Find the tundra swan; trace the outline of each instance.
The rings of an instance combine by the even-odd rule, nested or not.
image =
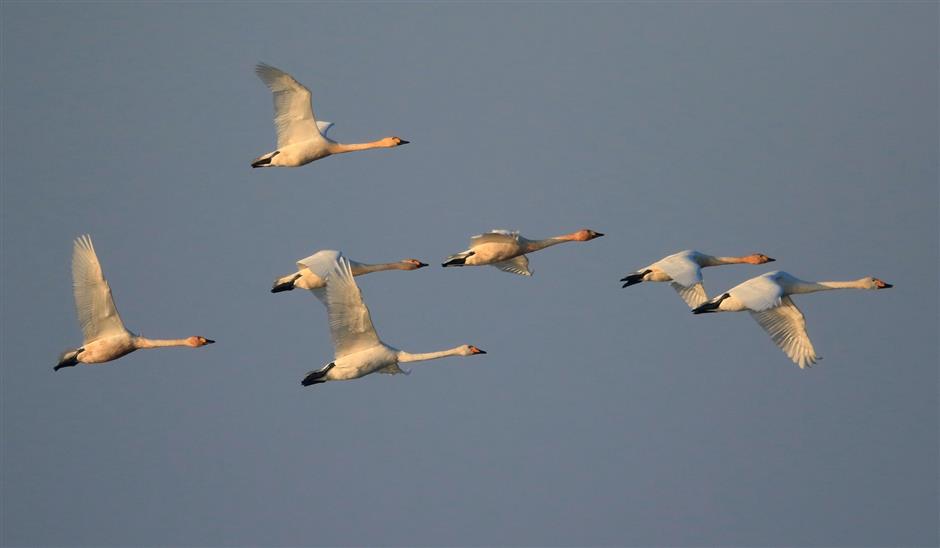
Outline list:
[[[834,281],[812,282],[801,280],[783,271],[773,271],[748,280],[692,310],[693,314],[730,311],[749,311],[754,319],[770,336],[776,345],[795,363],[802,369],[814,365],[818,357],[806,331],[804,316],[791,299],[790,295],[838,289],[853,289],[876,290],[894,286],[874,277],[865,277],[852,281]]]
[[[449,356],[467,356],[487,353],[472,345],[463,345],[447,350],[428,353],[414,354],[396,349],[380,341],[373,326],[369,311],[362,299],[360,291],[354,280],[351,265],[345,257],[339,257],[328,276],[325,301],[328,312],[331,336],[335,350],[335,359],[320,369],[308,372],[302,381],[304,387],[329,381],[354,379],[376,372],[391,374],[408,373],[399,367],[399,363],[429,360]]]
[[[115,306],[109,285],[104,276],[89,235],[82,235],[74,241],[72,265],[73,290],[77,314],[83,333],[83,346],[63,352],[54,370],[74,366],[80,363],[91,364],[107,362],[121,357],[138,349],[174,346],[200,347],[216,342],[205,337],[195,336],[182,339],[149,339],[134,334],[126,329]]]
[[[298,288],[310,290],[322,290],[326,285],[326,279],[315,273],[322,270],[321,262],[328,267],[339,258],[340,252],[333,250],[321,250],[312,255],[297,262],[298,272],[277,278],[271,290],[272,293],[288,291]],[[429,265],[416,259],[411,258],[392,263],[366,264],[349,260],[353,276],[357,276],[383,270],[415,270]]]
[[[330,155],[376,148],[393,148],[410,142],[394,136],[367,143],[343,144],[330,139],[325,135],[333,123],[317,121],[312,107],[310,91],[290,75],[270,65],[259,63],[254,71],[273,93],[275,115],[274,120],[277,136],[277,149],[255,159],[251,164],[252,168],[265,167],[298,167]]]
[[[520,236],[517,231],[495,230],[471,237],[470,249],[448,256],[441,267],[462,266],[491,265],[503,271],[524,276],[531,276],[533,272],[529,269],[527,254],[554,245],[570,241],[588,241],[605,235],[588,229],[583,229],[571,233],[540,240],[530,240]]]
[[[646,281],[659,282],[672,281],[671,285],[691,308],[695,308],[709,300],[704,288],[701,268],[707,267],[731,264],[763,264],[776,260],[765,255],[759,253],[738,257],[716,257],[692,250],[686,250],[668,256],[621,279],[624,288]]]

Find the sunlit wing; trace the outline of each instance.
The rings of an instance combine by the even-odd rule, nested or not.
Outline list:
[[[281,148],[294,143],[318,139],[323,139],[317,124],[311,102],[311,94],[309,90],[288,74],[276,68],[260,62],[256,67],[255,71],[258,76],[272,92],[275,112],[274,119],[277,135],[277,147]]]
[[[486,243],[514,243],[518,241],[519,237],[519,233],[515,231],[501,230],[493,230],[483,234],[471,236],[470,247]]]
[[[766,275],[762,275],[746,281],[728,291],[744,305],[751,310],[759,312],[770,309],[779,305],[783,294],[783,288],[771,278]]]
[[[657,267],[667,274],[676,283],[682,286],[689,287],[702,282],[702,276],[700,266],[685,255],[677,254],[665,258],[652,265]]]
[[[689,287],[681,285],[673,281],[671,285],[683,300],[691,308],[695,308],[703,304],[709,300],[702,283],[697,283]]]
[[[334,250],[321,250],[308,257],[298,260],[296,264],[299,269],[308,269],[319,277],[325,279],[333,270],[341,255],[341,252]]]
[[[752,316],[762,328],[766,331],[777,346],[795,363],[802,369],[814,365],[818,358],[806,331],[804,316],[788,296],[781,298],[779,306],[759,312],[751,312]]]
[[[532,273],[528,266],[528,258],[524,255],[520,255],[509,260],[495,263],[491,265],[503,271],[524,276],[531,276]]]
[[[84,342],[86,343],[102,338],[127,332],[115,306],[110,287],[104,276],[94,249],[90,236],[84,235],[76,239],[74,245],[72,263],[73,290],[77,314],[82,329]]]
[[[348,260],[344,257],[340,257],[328,279],[326,291],[326,297],[331,335],[334,345],[337,358],[378,345],[380,342],[373,326],[368,308],[362,300],[360,291],[354,280]]]

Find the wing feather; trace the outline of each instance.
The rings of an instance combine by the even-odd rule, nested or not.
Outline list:
[[[115,306],[110,287],[104,276],[89,235],[82,235],[74,241],[72,264],[73,291],[78,319],[82,329],[84,342],[88,343],[98,339],[127,332]]]
[[[532,276],[532,272],[528,266],[528,260],[526,255],[521,255],[502,262],[492,263],[493,266],[503,271],[523,276]]]
[[[799,309],[788,296],[783,296],[779,306],[757,312],[752,311],[751,315],[757,322],[770,336],[776,345],[795,363],[802,369],[811,366],[817,362],[818,358],[806,331],[805,318]]]
[[[689,287],[684,286],[673,281],[671,285],[673,288],[686,303],[691,308],[695,308],[707,302],[709,299],[702,283],[697,283]]]
[[[361,293],[354,279],[349,262],[345,257],[340,257],[327,280],[326,297],[331,336],[333,341],[337,358],[378,345],[380,341],[375,331],[368,308],[362,300]]]
[[[748,309],[758,312],[770,309],[779,306],[784,292],[783,287],[774,280],[769,273],[748,280],[729,290],[730,294],[741,302]]]
[[[277,135],[277,147],[281,148],[294,143],[324,138],[319,130],[312,106],[310,91],[287,73],[264,63],[259,63],[256,67],[255,72],[264,83],[273,93],[274,111],[274,119]]]

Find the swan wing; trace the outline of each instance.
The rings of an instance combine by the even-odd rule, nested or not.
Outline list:
[[[818,358],[806,331],[805,318],[801,312],[788,296],[783,296],[779,306],[758,312],[751,312],[752,316],[762,328],[766,331],[777,346],[795,363],[802,369],[814,365]]]
[[[324,138],[327,137],[327,133],[335,124],[331,122],[321,121],[316,121],[317,127],[320,133]]]
[[[779,306],[784,295],[783,287],[767,275],[762,275],[746,281],[731,289],[729,293],[737,299],[746,307],[752,311],[758,312],[770,309]]]
[[[326,289],[326,300],[331,334],[337,358],[378,345],[380,341],[375,331],[368,308],[362,300],[361,293],[354,280],[348,260],[344,257],[340,257],[329,277]]]
[[[673,281],[671,285],[687,305],[693,309],[707,302],[709,299],[702,283],[697,283],[691,286],[684,286]]]
[[[127,332],[115,306],[110,287],[104,276],[98,259],[89,235],[81,235],[74,243],[72,263],[73,290],[77,314],[83,333],[84,342],[88,343],[97,339]]]
[[[378,370],[377,373],[388,374],[399,374],[410,375],[412,370],[404,370],[400,368],[398,364],[393,364]]]
[[[521,255],[505,261],[494,263],[491,265],[503,271],[523,276],[531,276],[532,273],[528,266],[528,258],[524,255]]]
[[[324,139],[318,127],[312,106],[310,91],[287,73],[267,64],[259,63],[256,67],[255,72],[264,83],[273,93],[274,109],[275,113],[274,119],[277,135],[277,147],[281,148],[294,143],[312,140]]]
[[[687,254],[677,254],[665,258],[652,265],[657,267],[670,276],[675,283],[685,287],[690,287],[703,282],[701,268],[696,262],[692,261]]]
[[[299,269],[308,269],[321,278],[325,278],[330,274],[342,255],[341,252],[334,250],[321,250],[303,259],[298,260],[296,264]]]
[[[482,234],[471,236],[470,247],[486,243],[516,243],[519,239],[519,235],[518,231],[498,230],[490,230],[492,231]]]

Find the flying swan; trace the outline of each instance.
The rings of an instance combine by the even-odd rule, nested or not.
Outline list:
[[[452,255],[446,258],[441,267],[491,265],[503,271],[524,276],[531,276],[532,272],[529,268],[526,254],[558,244],[571,241],[585,242],[605,235],[586,228],[575,232],[541,240],[530,240],[519,235],[518,231],[495,230],[472,237],[469,249]]]
[[[256,66],[255,72],[273,93],[274,109],[275,113],[274,120],[277,136],[277,149],[255,159],[251,164],[252,168],[267,167],[298,167],[330,155],[360,150],[379,148],[393,148],[410,142],[394,136],[367,143],[341,144],[330,139],[325,135],[334,124],[317,120],[312,107],[310,91],[287,73],[267,64],[261,63]]]
[[[692,250],[686,250],[668,256],[621,279],[624,288],[647,281],[658,282],[671,282],[672,286],[689,307],[694,308],[706,302],[708,298],[703,285],[702,268],[721,265],[746,263],[755,265],[764,264],[776,260],[765,255],[757,253],[739,257],[716,257]]]
[[[315,291],[322,291],[326,286],[326,279],[316,274],[316,272],[328,272],[330,267],[341,255],[339,251],[333,250],[322,250],[297,262],[298,272],[277,278],[271,290],[272,293],[287,291],[297,288]],[[386,270],[415,270],[429,265],[416,259],[409,258],[393,263],[367,264],[349,261],[353,277],[374,272]]]
[[[205,337],[195,336],[182,339],[150,339],[136,335],[126,329],[115,306],[109,285],[104,276],[89,235],[83,235],[75,240],[72,263],[73,290],[77,314],[83,333],[83,345],[62,353],[54,370],[74,366],[80,363],[89,364],[108,362],[140,349],[174,346],[201,347],[216,342]]]
[[[782,271],[773,271],[748,280],[692,310],[694,314],[731,311],[749,311],[754,319],[770,336],[776,345],[796,364],[802,369],[814,365],[818,357],[806,331],[804,316],[791,299],[790,295],[838,289],[852,289],[875,290],[894,287],[892,285],[874,277],[865,277],[852,281],[834,281],[812,282],[802,280]]]
[[[369,311],[362,299],[360,291],[354,280],[350,262],[344,257],[340,257],[334,264],[327,280],[325,304],[327,308],[331,335],[335,350],[334,360],[318,370],[308,372],[301,382],[305,387],[329,381],[354,379],[376,372],[390,374],[409,373],[399,368],[399,363],[428,360],[450,356],[468,356],[487,353],[472,345],[463,345],[447,350],[428,353],[414,354],[396,349],[380,341],[373,326]]]

